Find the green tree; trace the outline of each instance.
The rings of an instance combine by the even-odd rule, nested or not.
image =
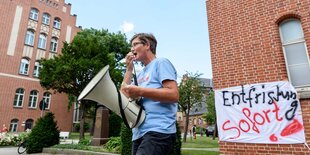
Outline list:
[[[216,124],[215,125],[215,132],[213,134],[213,140],[214,140],[216,136],[218,131],[217,129],[216,116],[215,103],[214,92],[212,91],[211,90],[207,98],[206,103],[207,109],[207,113],[205,115],[206,122],[210,125]]]
[[[54,119],[54,114],[50,112],[49,112],[43,117],[39,118],[36,123],[29,136],[26,140],[27,141],[26,143],[27,153],[38,153],[42,152],[43,148],[46,147],[52,146],[56,144],[59,144],[59,131],[57,126],[57,122]]]
[[[192,106],[197,103],[202,102],[203,98],[203,93],[202,89],[199,84],[200,83],[198,79],[200,75],[200,74],[195,73],[197,74],[188,74],[184,76],[183,77],[182,81],[179,86],[179,105],[181,109],[182,112],[185,112],[186,117],[185,124],[185,132],[183,136],[183,142],[186,142],[187,133],[189,121],[189,113]]]
[[[214,124],[216,119],[215,103],[214,94],[214,93],[215,92],[211,91],[208,96],[206,102],[207,112],[205,116],[206,122],[210,125]]]
[[[65,93],[69,95],[69,105],[71,105],[90,81],[104,66],[108,65],[110,66],[109,71],[111,77],[116,83],[116,85],[120,85],[122,78],[121,64],[119,60],[123,59],[130,49],[130,45],[126,40],[126,35],[119,33],[109,33],[108,30],[84,29],[76,35],[71,43],[65,43],[62,49],[62,53],[51,59],[43,59],[41,63],[43,67],[40,72],[40,84],[47,89],[52,89],[59,93]],[[81,116],[80,121],[80,126],[84,127],[84,120],[86,109],[86,104],[90,101],[82,100],[80,107]],[[84,139],[84,128],[80,128],[80,139]]]

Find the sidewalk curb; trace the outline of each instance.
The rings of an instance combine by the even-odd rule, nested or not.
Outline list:
[[[43,152],[42,153],[60,154],[72,154],[87,155],[120,155],[118,154],[109,153],[103,152],[98,152],[90,151],[80,150],[68,149],[52,148],[43,148]]]

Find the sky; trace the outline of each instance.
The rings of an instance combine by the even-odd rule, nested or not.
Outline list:
[[[178,81],[180,81],[183,75],[188,72],[194,74],[196,73],[203,74],[199,77],[206,78],[212,78],[211,60],[210,53],[209,38],[206,8],[206,0],[86,0],[65,0],[66,3],[71,3],[71,14],[77,14],[77,22],[76,26],[82,26],[82,28],[106,29],[110,32],[124,32],[129,40],[134,34],[142,32],[145,33],[153,33],[157,40],[157,51],[156,56],[168,58],[172,63],[176,69],[178,74]]]

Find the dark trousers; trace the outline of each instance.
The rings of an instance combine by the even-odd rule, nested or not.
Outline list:
[[[175,142],[176,140],[176,134],[166,134],[150,131],[152,132],[147,132],[144,136],[132,142],[132,155],[168,155],[173,151]]]

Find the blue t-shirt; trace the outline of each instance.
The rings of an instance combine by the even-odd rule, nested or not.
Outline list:
[[[146,116],[144,122],[137,128],[133,128],[132,131],[133,135],[132,140],[138,139],[148,132],[153,131],[167,134],[176,133],[176,121],[177,103],[164,103],[147,98],[143,98],[143,104],[145,111]],[[139,86],[149,88],[159,88],[157,89],[163,88],[162,83],[165,80],[172,80],[176,81],[177,77],[177,73],[174,67],[168,59],[164,58],[156,58],[150,62],[147,66],[145,66],[143,70],[138,73],[137,78]]]

